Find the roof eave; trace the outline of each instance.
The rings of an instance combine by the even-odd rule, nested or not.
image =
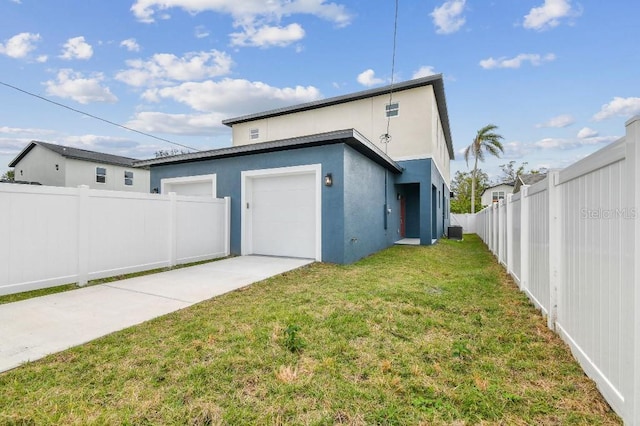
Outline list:
[[[20,161],[30,152],[36,144],[34,141],[32,141],[7,165],[10,167],[15,168]]]
[[[304,148],[340,143],[344,143],[379,164],[395,173],[401,173],[403,168],[381,151],[356,130],[349,129],[294,138],[213,150],[179,155],[168,157],[138,161],[133,164],[138,167],[144,167],[185,163],[250,155]]]

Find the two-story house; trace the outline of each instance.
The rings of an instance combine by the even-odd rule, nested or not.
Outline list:
[[[428,246],[444,234],[449,221],[450,167],[453,151],[442,75],[435,75],[375,89],[230,119],[222,122],[232,128],[233,147],[138,162],[138,165],[151,167],[151,188],[189,191],[190,179],[199,187],[210,182],[215,189],[214,196],[231,196],[231,252],[238,254],[256,254],[312,258],[328,262],[349,263],[407,238]]]
[[[8,166],[14,168],[15,180],[20,181],[36,182],[46,186],[76,187],[80,185],[86,185],[93,189],[114,190],[138,192],[149,192],[150,183],[150,174],[148,168],[134,166],[135,159],[38,141],[31,141]]]

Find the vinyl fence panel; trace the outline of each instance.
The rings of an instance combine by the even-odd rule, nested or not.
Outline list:
[[[528,187],[524,186],[519,193],[509,197],[506,204],[506,229],[497,215],[502,212],[494,206],[482,210],[476,217],[478,233],[500,262],[504,264],[502,245],[507,244],[506,267],[522,289],[547,318],[549,326],[565,340],[587,374],[593,379],[608,402],[627,424],[640,424],[640,210],[640,117],[635,117],[626,123],[625,137],[561,171],[550,171],[546,179]]]
[[[3,214],[0,224],[0,295],[14,293],[76,282],[84,284],[89,280],[224,256],[229,254],[229,199],[222,200],[210,198],[92,190],[87,187],[67,188],[10,184],[0,184],[0,210]]]

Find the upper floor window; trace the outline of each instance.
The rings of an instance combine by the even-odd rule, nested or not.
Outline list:
[[[399,103],[395,102],[390,104],[385,105],[385,107],[386,117],[394,117],[399,115]]]
[[[106,175],[107,173],[106,168],[100,167],[96,167],[96,182],[99,183],[106,183]]]
[[[503,200],[505,197],[505,191],[492,191],[492,202],[499,202],[499,200]]]
[[[250,139],[253,140],[259,139],[259,129],[257,128],[253,128],[251,129],[250,130]]]
[[[124,174],[124,184],[127,186],[132,186],[133,184],[133,179],[134,175],[132,171],[125,171]]]

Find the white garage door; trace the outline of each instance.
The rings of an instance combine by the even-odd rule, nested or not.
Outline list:
[[[316,173],[312,172],[268,175],[249,177],[245,183],[249,188],[246,194],[247,209],[249,213],[245,227],[252,254],[307,258],[317,259],[319,255],[317,242],[319,229],[317,221],[319,220],[317,191],[319,191]]]
[[[166,178],[161,180],[161,191],[164,195],[174,191],[177,195],[204,196],[216,198],[217,193],[216,188],[216,174],[211,174],[209,175],[203,175],[173,178]]]

